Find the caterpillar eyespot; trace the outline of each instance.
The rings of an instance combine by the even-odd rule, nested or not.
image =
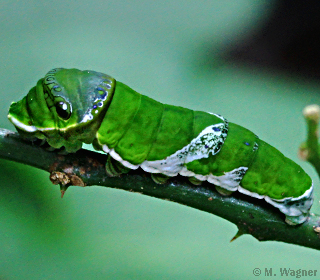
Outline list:
[[[68,102],[62,101],[60,101],[59,99],[55,101],[55,106],[57,114],[61,119],[68,120],[70,117],[72,112],[71,111],[71,107]]]
[[[152,174],[152,178],[159,183],[165,182],[168,177],[180,175],[189,177],[192,183],[198,184],[205,180],[214,185],[219,192],[226,195],[236,191],[265,201],[277,208],[286,215],[286,222],[291,225],[300,224],[307,220],[313,201],[313,187],[312,180],[301,167],[286,157],[276,149],[259,138],[253,133],[243,127],[230,122],[220,115],[193,110],[161,103],[138,93],[124,84],[103,73],[73,69],[56,68],[48,72],[44,78],[40,79],[35,87],[30,90],[26,97],[10,106],[8,117],[17,129],[25,134],[43,139],[43,134],[50,146],[57,149],[64,146],[67,152],[74,152],[81,148],[83,143],[93,143],[95,148],[110,154],[105,168],[109,175],[113,176],[139,167]]]

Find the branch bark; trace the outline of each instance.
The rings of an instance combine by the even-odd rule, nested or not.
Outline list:
[[[231,196],[225,197],[216,192],[210,183],[205,183],[200,186],[191,185],[183,176],[178,176],[161,185],[155,184],[149,175],[141,170],[132,171],[120,177],[109,178],[106,174],[105,169],[106,155],[82,149],[74,154],[62,155],[57,152],[51,152],[33,143],[23,140],[18,134],[8,130],[0,129],[0,158],[26,164],[49,172],[51,181],[55,184],[61,184],[62,195],[69,185],[85,186],[98,185],[112,188],[116,188],[139,193],[183,204],[221,217],[235,224],[238,228],[238,232],[232,240],[244,234],[249,234],[261,241],[280,241],[316,249],[320,249],[319,231],[320,227],[320,217],[312,213],[308,221],[298,226],[289,226],[284,221],[284,215],[264,201],[246,196],[236,192]]]

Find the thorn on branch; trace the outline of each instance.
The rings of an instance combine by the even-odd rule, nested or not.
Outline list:
[[[55,185],[59,184],[60,186],[61,197],[62,199],[68,187],[72,185],[75,186],[85,187],[86,186],[82,179],[76,175],[57,171],[54,171],[50,173],[50,178],[51,182]]]

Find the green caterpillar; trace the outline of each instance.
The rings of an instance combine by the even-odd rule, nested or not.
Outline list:
[[[303,223],[308,217],[313,201],[313,182],[301,167],[286,157],[276,149],[260,139],[252,132],[238,125],[229,122],[220,115],[193,110],[161,103],[138,93],[124,84],[103,73],[58,68],[50,71],[29,92],[21,101],[11,104],[8,117],[22,136],[44,139],[54,148],[64,147],[67,152],[74,152],[81,148],[83,143],[92,143],[95,149],[102,150],[109,154],[106,166],[107,173],[112,177],[140,167],[145,171],[151,173],[154,180],[159,183],[165,182],[168,178],[179,174],[188,177],[192,183],[197,184],[207,181],[213,184],[221,194],[228,194],[237,191],[256,198],[264,199],[286,215],[286,222],[291,225]]]

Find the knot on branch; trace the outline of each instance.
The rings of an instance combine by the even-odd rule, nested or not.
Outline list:
[[[50,179],[52,183],[56,185],[59,184],[65,186],[69,186],[71,185],[85,187],[85,184],[81,178],[76,175],[57,171],[54,171],[50,173]]]

